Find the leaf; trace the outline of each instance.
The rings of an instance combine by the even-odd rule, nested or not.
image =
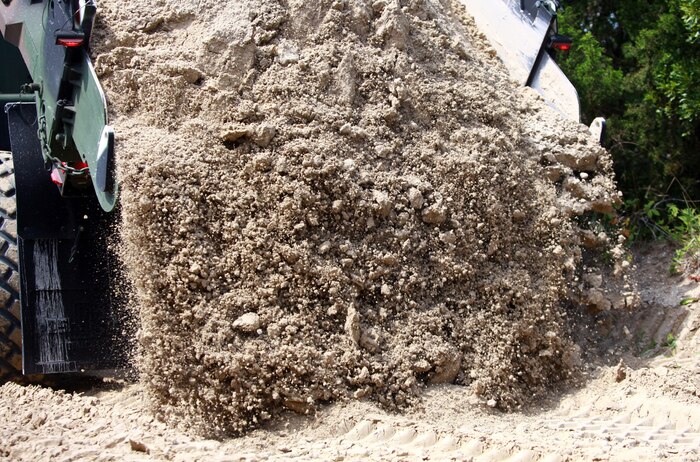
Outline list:
[[[668,207],[668,211],[670,216],[674,218],[675,218],[678,216],[679,212],[679,208],[674,204],[669,204]]]

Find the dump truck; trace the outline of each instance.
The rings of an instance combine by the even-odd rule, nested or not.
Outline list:
[[[97,12],[95,0],[0,0],[0,229],[0,383],[28,377],[115,369],[125,362],[119,306],[124,303],[114,285],[118,278],[118,263],[109,246],[115,234],[114,212],[118,198],[118,183],[115,177],[115,134],[108,122],[106,99],[90,59],[90,43]],[[515,79],[539,92],[545,101],[568,118],[579,120],[577,92],[553,60],[556,54],[567,50],[572,41],[558,33],[557,16],[558,2],[527,0],[461,0]]]

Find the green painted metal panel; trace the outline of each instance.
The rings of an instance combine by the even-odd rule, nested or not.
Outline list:
[[[113,147],[114,133],[108,125],[105,97],[85,48],[68,49],[56,44],[56,32],[84,32],[88,34],[92,27],[91,20],[94,16],[95,3],[86,3],[80,15],[72,14],[69,4],[63,2],[41,1],[33,3],[27,2],[13,2],[8,6],[0,5],[0,32],[13,44],[17,46],[36,86],[37,113],[40,121],[40,142],[44,156],[49,162],[68,162],[85,161],[88,165],[95,192],[103,209],[109,211],[115,207],[119,184],[112,180],[113,160],[107,154]],[[73,19],[83,17],[83,23],[75,24]]]
[[[0,65],[0,93],[5,94],[19,94],[22,85],[31,82],[31,77],[19,51],[16,47],[6,42],[0,35],[0,62],[3,65]]]
[[[99,168],[107,168],[106,164],[102,166],[103,162],[114,161],[106,158],[108,154],[106,143],[111,142],[105,138],[111,136],[113,141],[113,133],[108,125],[106,107],[106,99],[88,57],[85,53],[83,71],[80,82],[80,90],[76,92],[75,104],[75,117],[73,127],[73,140],[80,154],[90,167],[93,180],[99,179],[97,172]],[[111,210],[115,207],[117,188],[116,184],[100,184],[94,182],[96,193],[101,206],[106,210]]]

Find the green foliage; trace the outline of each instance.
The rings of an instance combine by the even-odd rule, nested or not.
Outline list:
[[[677,340],[675,336],[671,333],[668,333],[665,341],[663,345],[662,346],[671,350],[672,352],[676,350],[677,346]]]
[[[696,270],[694,262],[700,253],[700,214],[695,208],[687,207],[680,209],[674,204],[669,204],[667,208],[669,217],[668,218],[667,230],[672,240],[678,243],[680,247],[676,252],[670,268],[672,274],[680,274]]]
[[[673,274],[688,274],[696,271],[700,267],[698,260],[700,257],[700,241],[696,235],[695,237],[686,241],[681,248],[677,249],[669,271]]]
[[[583,120],[592,120],[610,103],[614,95],[623,95],[623,74],[621,70],[614,68],[611,57],[605,54],[605,50],[591,33],[575,29],[572,34],[576,48],[565,59],[567,76],[575,83],[578,93],[586,96],[581,101],[581,111]]]
[[[636,340],[637,346],[640,356],[647,357],[654,356],[662,352],[657,350],[657,347],[665,348],[674,354],[677,347],[678,341],[674,334],[670,332],[667,335],[660,345],[652,338],[647,338],[646,332],[642,331],[637,334],[637,338]]]
[[[561,57],[560,64],[578,89],[582,102],[582,113],[586,124],[600,114],[608,119],[608,146],[615,161],[618,182],[626,197],[640,200],[652,193],[680,197],[683,190],[693,197],[700,197],[700,0],[620,0],[568,0],[559,19],[561,31],[574,37],[575,42],[570,53]]]
[[[682,11],[682,16],[685,26],[689,33],[689,37],[688,38],[690,42],[697,42],[700,38],[700,0],[688,0],[680,3],[680,7]]]
[[[626,200],[627,218],[624,225],[627,230],[629,243],[646,239],[667,239],[678,246],[671,264],[670,270],[671,274],[688,273],[697,270],[700,253],[700,213],[697,208],[687,203],[682,203],[682,208],[670,199],[660,200],[648,200],[641,202],[637,199]]]
[[[650,109],[655,110],[660,122],[676,131],[675,135],[685,138],[692,136],[700,117],[700,44],[694,37],[697,33],[696,27],[698,18],[685,15],[682,10],[691,10],[689,0],[676,0],[668,2],[668,11],[660,16],[654,28],[642,30],[628,49],[629,56],[634,59],[638,68],[637,73],[640,82],[649,81],[641,104],[651,105]]]

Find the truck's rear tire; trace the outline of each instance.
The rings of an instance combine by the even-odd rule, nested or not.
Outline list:
[[[17,244],[16,205],[14,171],[12,157],[9,152],[0,151],[0,384],[10,381],[23,381],[22,370],[22,342],[20,313],[19,288],[20,280],[18,263],[19,259]]]

